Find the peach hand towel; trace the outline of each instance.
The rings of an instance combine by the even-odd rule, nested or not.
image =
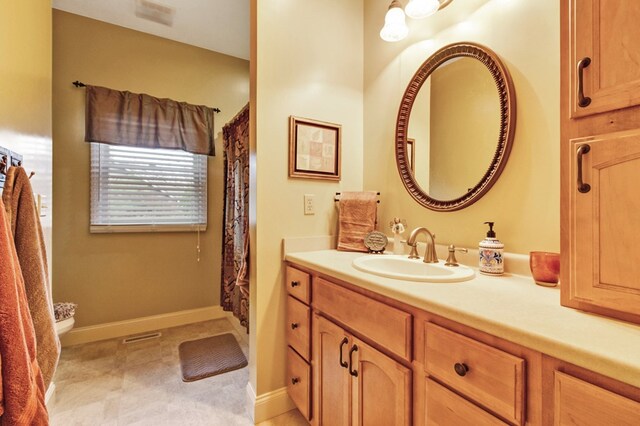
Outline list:
[[[364,244],[364,239],[367,234],[375,230],[377,215],[377,193],[372,191],[365,192],[343,192],[340,197],[339,204],[339,219],[338,242],[337,249],[343,251],[354,251],[367,252],[368,250]]]
[[[36,335],[37,351],[37,357],[44,381],[45,389],[49,386],[55,372],[59,358],[60,350],[60,343],[55,328],[55,321],[50,288],[45,244],[39,216],[36,207],[32,188],[28,177],[23,167],[13,167],[8,170],[2,197],[5,207],[7,218],[10,222],[18,258],[21,268],[29,307]]]
[[[48,416],[44,400],[45,392],[41,373],[36,357],[36,349],[35,334],[24,287],[24,283],[9,224],[6,218],[4,206],[0,199],[0,370],[1,389],[0,394],[0,425],[48,425]]]

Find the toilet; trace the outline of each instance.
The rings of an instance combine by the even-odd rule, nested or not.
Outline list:
[[[66,303],[54,303],[55,327],[58,337],[70,331],[74,327],[75,321],[74,317],[76,305],[73,303],[64,302]]]
[[[73,316],[70,317],[65,319],[61,321],[55,323],[55,326],[58,337],[66,333],[71,330],[74,326],[75,320]]]

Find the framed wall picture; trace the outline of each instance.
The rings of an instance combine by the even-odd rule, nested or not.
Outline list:
[[[410,165],[410,170],[415,173],[415,139],[409,138],[407,138],[407,158],[409,159]]]
[[[291,116],[290,121],[289,146],[289,176],[296,178],[322,179],[340,181],[341,160],[340,156],[341,148],[341,125],[303,118]]]

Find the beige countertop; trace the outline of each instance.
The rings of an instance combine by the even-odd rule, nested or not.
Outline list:
[[[547,288],[536,285],[530,277],[509,274],[499,277],[484,276],[476,272],[474,280],[458,283],[432,283],[412,282],[380,277],[357,270],[352,266],[352,261],[364,253],[341,252],[334,250],[319,250],[315,251],[287,253],[286,260],[427,311],[591,370],[640,388],[640,326],[610,319],[561,306],[559,288]]]

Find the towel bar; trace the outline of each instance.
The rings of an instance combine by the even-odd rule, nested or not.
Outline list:
[[[340,197],[341,193],[339,192],[337,192],[335,193],[336,197],[334,197],[334,201],[336,202],[340,201],[339,195]],[[380,192],[375,193],[379,196],[380,194]],[[380,202],[380,200],[377,200],[378,205]]]

